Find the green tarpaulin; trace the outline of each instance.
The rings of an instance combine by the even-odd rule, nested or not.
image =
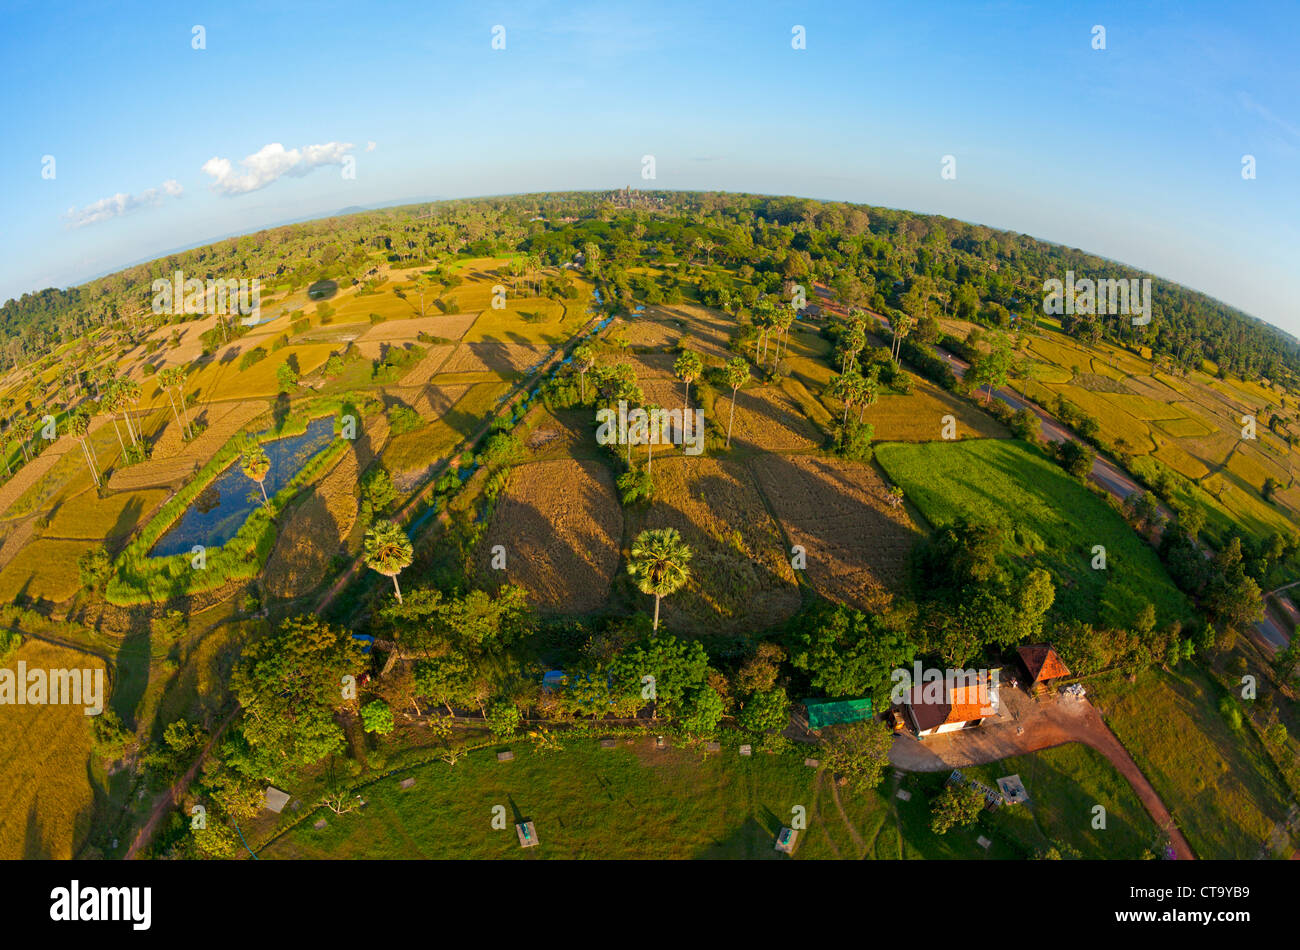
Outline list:
[[[814,730],[830,725],[855,722],[869,719],[873,716],[871,699],[867,698],[843,700],[807,700],[805,704],[807,708],[810,728]]]

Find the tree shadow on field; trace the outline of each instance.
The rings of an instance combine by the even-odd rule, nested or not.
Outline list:
[[[775,851],[775,835],[779,829],[769,832],[758,816],[750,814],[744,822],[730,833],[699,850],[692,857],[697,860],[748,859],[777,859],[785,856]]]
[[[338,286],[335,281],[328,279],[324,279],[311,284],[307,289],[308,298],[314,301],[322,301],[331,299],[338,293]]]
[[[923,535],[899,512],[896,517],[882,482],[868,463],[852,463],[807,457],[808,468],[798,466],[782,455],[766,454],[750,462],[761,492],[767,498],[790,543],[804,545],[807,559],[806,577],[821,594],[830,594],[863,609],[868,605],[857,601],[855,588],[879,584],[897,591],[906,581],[910,550]]]
[[[33,799],[28,811],[22,855],[23,860],[48,860],[54,858],[53,854],[42,828],[38,814],[37,805],[37,800]]]
[[[143,501],[137,496],[133,495],[119,514],[112,529],[105,536],[105,546],[111,555],[115,557],[125,545],[126,540],[143,512]]]
[[[661,616],[668,625],[696,634],[708,632],[735,633],[761,623],[775,622],[775,614],[796,612],[801,599],[794,577],[774,570],[772,565],[787,560],[777,525],[769,518],[751,474],[742,466],[735,481],[718,475],[693,477],[691,459],[674,459],[655,472],[672,471],[671,482],[656,474],[656,495],[651,505],[628,515],[628,534],[633,535],[650,528],[676,527],[692,551],[690,580],[681,592],[662,601]]]
[[[607,468],[597,461],[583,463],[583,467],[598,466],[592,482],[581,482],[581,489],[559,500],[564,511],[542,512],[535,504],[507,496],[499,501],[497,511],[476,554],[477,574],[484,585],[495,587],[507,582],[524,585],[539,610],[569,614],[584,614],[600,608],[607,601],[619,562],[623,518]],[[503,544],[507,553],[505,571],[491,568],[492,546]],[[556,477],[547,469],[517,470],[514,477]],[[606,524],[606,533],[569,527],[589,524],[599,529]],[[556,522],[562,519],[567,530],[558,532]],[[540,602],[544,593],[559,599]]]
[[[147,690],[150,680],[150,669],[152,629],[148,612],[134,609],[129,622],[129,628],[118,650],[116,659],[117,673],[112,696],[109,705],[128,729],[134,730],[138,727],[136,712]]]

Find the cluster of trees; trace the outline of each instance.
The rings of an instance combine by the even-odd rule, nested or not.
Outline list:
[[[1055,599],[1055,586],[1048,571],[1033,567],[1016,576],[1003,567],[1000,556],[1006,539],[1002,527],[964,517],[941,527],[914,548],[912,565],[914,590],[921,616],[916,624],[922,652],[937,654],[953,666],[965,667],[979,655],[1039,638],[1045,618]]]

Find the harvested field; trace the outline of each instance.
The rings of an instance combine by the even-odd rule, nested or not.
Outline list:
[[[358,461],[355,453],[348,451],[328,473],[300,495],[281,518],[276,542],[262,575],[262,583],[271,597],[290,599],[313,591],[329,575],[332,557],[346,553],[346,540],[351,533],[358,511],[357,485],[358,481]]]
[[[479,549],[480,575],[485,581],[517,583],[528,590],[532,605],[542,611],[581,614],[598,609],[606,603],[618,565],[623,526],[623,514],[609,467],[597,460],[556,460],[522,464],[512,471],[508,486],[497,503],[491,524]],[[506,549],[506,570],[491,570],[491,547],[500,544]]]
[[[233,401],[206,403],[188,407],[189,420],[195,425],[206,426],[208,431],[217,431],[225,434],[226,439],[238,431],[252,418],[266,410],[267,404],[259,400],[245,402]],[[181,430],[176,424],[174,416],[164,397],[164,424],[152,443],[151,454],[154,459],[170,458],[187,452],[193,447],[183,442]]]
[[[478,317],[476,313],[447,314],[386,321],[373,325],[359,338],[367,342],[415,342],[420,333],[449,340],[459,340],[473,324]]]
[[[651,507],[629,513],[629,538],[647,528],[676,527],[692,551],[692,577],[686,588],[663,601],[660,615],[669,628],[694,633],[739,633],[775,625],[796,612],[801,601],[786,542],[776,522],[768,516],[755,479],[745,464],[702,457],[674,457],[656,461],[654,467],[655,495]],[[650,600],[637,593],[638,602],[645,604]]]
[[[405,374],[399,382],[404,386],[416,386],[428,383],[441,369],[447,359],[455,349],[455,345],[451,344],[429,346],[426,355]]]
[[[524,444],[533,459],[538,460],[567,457],[601,458],[602,451],[595,442],[592,411],[588,409],[566,409],[552,413],[540,406],[530,418],[531,429]]]
[[[775,386],[757,386],[738,391],[732,434],[732,447],[766,451],[796,451],[816,448],[822,442],[822,435],[789,395]],[[714,409],[716,418],[712,421],[725,433],[730,415],[731,392],[719,393]]]
[[[46,475],[62,457],[63,453],[56,444],[24,466],[12,477],[0,486],[0,514],[4,514],[15,502]]]
[[[190,409],[191,419],[205,418],[207,413],[228,407],[210,420],[207,428],[194,440],[176,454],[168,456],[157,454],[144,462],[114,471],[108,483],[109,491],[134,491],[142,488],[170,486],[187,478],[204,465],[229,439],[267,411],[267,404],[259,399],[232,403],[216,403]]]
[[[905,579],[909,552],[920,534],[901,505],[893,505],[885,483],[871,466],[840,459],[811,456],[784,457],[765,454],[749,462],[763,492],[791,543],[805,547],[808,577],[815,589],[827,596],[864,609],[874,588],[900,589]]]
[[[11,603],[27,600],[60,603],[73,597],[81,588],[77,559],[81,554],[95,546],[92,542],[80,540],[57,540],[37,539],[23,547],[0,572],[0,602]]]
[[[402,403],[412,408],[424,418],[431,421],[441,418],[455,402],[468,391],[469,386],[439,386],[428,385],[415,387],[391,387],[384,390],[385,396],[394,397]]]
[[[0,786],[0,860],[43,858],[65,860],[75,857],[89,831],[94,805],[94,792],[91,781],[91,720],[78,705],[13,705],[0,705],[0,768],[6,779]],[[13,670],[21,660],[30,668],[53,669],[103,669],[103,663],[95,657],[39,641],[27,640],[3,666]],[[110,686],[105,674],[104,687],[106,695]]]
[[[461,344],[441,368],[441,372],[449,373],[470,372],[489,372],[501,374],[521,374],[534,367],[548,355],[551,348],[524,344],[482,342]]]
[[[648,308],[643,314],[625,319],[623,323],[612,325],[610,337],[626,340],[630,346],[671,349],[682,345],[705,356],[724,361],[734,355],[727,348],[735,322],[729,317],[697,305],[665,305]]]

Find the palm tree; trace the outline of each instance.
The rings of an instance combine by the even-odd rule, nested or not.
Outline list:
[[[375,522],[367,532],[364,543],[364,555],[367,565],[379,573],[392,579],[399,604],[403,603],[397,575],[410,564],[413,558],[413,550],[410,540],[402,529],[392,521],[380,520]]]
[[[862,423],[867,408],[875,404],[879,395],[878,368],[873,367],[869,375],[860,381],[857,394],[859,398],[860,412],[859,422]]]
[[[123,378],[116,384],[117,396],[115,403],[115,411],[121,412],[133,446],[138,446],[137,436],[130,419],[129,408],[138,404],[141,398],[141,389],[139,384],[127,378]]]
[[[790,308],[782,307],[777,309],[772,317],[773,323],[779,334],[779,346],[774,352],[773,365],[774,369],[785,347],[783,341],[788,343],[788,331],[795,318],[795,311],[792,305]]]
[[[88,414],[83,411],[79,411],[69,416],[69,427],[71,432],[78,440],[82,447],[96,487],[100,487],[100,477],[97,466],[97,461],[88,440],[88,432],[90,419]]]
[[[756,361],[760,364],[766,360],[769,331],[775,328],[776,308],[771,299],[766,297],[756,302],[754,316],[754,323],[759,328],[762,342],[762,354],[758,354],[756,340]]]
[[[172,367],[164,370],[159,374],[159,380],[164,391],[168,396],[176,421],[181,428],[184,438],[192,438],[192,432],[188,422],[188,413],[183,423],[177,407],[177,400],[173,398],[173,390],[178,390],[181,405],[184,406],[184,388],[185,373],[183,367]]]
[[[852,407],[858,404],[862,397],[862,391],[863,377],[855,371],[851,371],[838,376],[833,383],[831,389],[832,395],[839,399],[845,407],[841,425],[846,425],[849,412]]]
[[[655,606],[653,630],[658,630],[660,598],[678,591],[691,576],[688,564],[692,553],[675,528],[661,528],[642,531],[633,542],[628,565],[628,572],[636,581],[640,591],[655,597]]]
[[[269,499],[265,490],[264,481],[268,474],[271,466],[270,460],[261,444],[255,440],[251,440],[244,449],[241,461],[241,469],[246,476],[258,484],[264,499],[264,504],[269,508]]]
[[[17,430],[24,459],[24,464],[31,461],[28,449],[28,445],[34,435],[36,428],[35,421],[29,417],[23,417],[14,424]]]
[[[579,371],[581,399],[585,404],[585,375],[595,364],[595,351],[588,343],[581,343],[573,350],[573,360]]]
[[[651,474],[652,470],[654,435],[654,423],[655,413],[659,411],[661,407],[651,404],[647,404],[644,408],[647,420],[647,433],[646,442],[648,450],[647,463],[647,475]]]
[[[915,322],[914,318],[905,312],[897,311],[893,320],[894,338],[891,353],[896,364],[901,356],[901,346],[903,341],[909,334]]]
[[[733,389],[727,433],[726,447],[729,449],[737,389],[748,380],[750,373],[749,364],[741,357],[735,357],[728,361],[725,368],[728,382],[732,385]]]
[[[703,369],[703,362],[701,356],[693,351],[683,351],[674,364],[674,374],[685,383],[685,391],[683,425],[685,424],[685,414],[689,409],[689,388],[692,382],[698,379]]]
[[[841,349],[843,356],[841,373],[847,373],[853,369],[857,356],[864,347],[866,342],[865,331],[855,323],[844,337],[841,343]]]
[[[102,408],[109,413],[120,445],[123,458],[127,456],[125,443],[122,437],[116,414],[121,408],[121,393],[117,380],[110,380],[104,387],[100,403]]]

